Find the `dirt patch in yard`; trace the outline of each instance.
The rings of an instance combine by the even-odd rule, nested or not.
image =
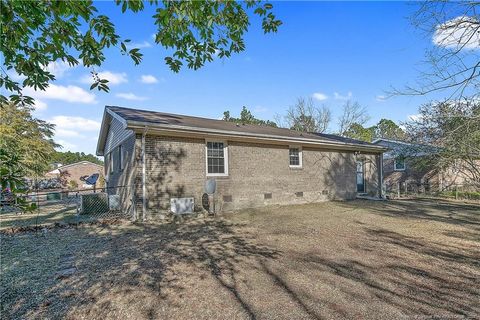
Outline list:
[[[37,318],[106,319],[127,318],[222,319],[361,318],[384,319],[428,316],[445,317],[479,317],[478,297],[480,293],[480,206],[424,201],[352,201],[281,207],[272,207],[230,214],[218,219],[194,220],[179,224],[126,224],[105,226],[87,225],[78,228],[2,236],[1,313],[7,318]],[[66,256],[69,260],[69,266],[76,269],[66,277],[58,277],[58,271],[65,263]]]

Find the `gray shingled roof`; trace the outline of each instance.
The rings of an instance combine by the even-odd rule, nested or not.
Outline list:
[[[129,122],[160,125],[173,125],[185,127],[198,128],[214,130],[218,130],[241,133],[278,136],[289,138],[310,139],[329,142],[336,142],[366,146],[379,147],[371,143],[366,142],[330,134],[316,133],[307,133],[281,128],[276,128],[268,126],[254,125],[231,122],[220,120],[159,112],[135,109],[113,106],[107,106],[108,109],[114,112],[119,116]]]

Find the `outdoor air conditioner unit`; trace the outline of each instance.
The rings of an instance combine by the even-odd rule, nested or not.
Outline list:
[[[194,211],[194,198],[192,197],[186,197],[184,198],[171,198],[170,200],[171,208],[171,212],[174,214],[184,214],[193,213]]]
[[[120,195],[109,195],[109,209],[112,210],[120,210]]]

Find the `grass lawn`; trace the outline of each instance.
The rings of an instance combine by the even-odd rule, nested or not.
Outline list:
[[[179,224],[161,223],[135,224],[125,223],[103,227],[88,225],[67,229],[54,229],[44,232],[3,235],[1,246],[1,318],[140,319],[302,319],[316,318],[339,319],[384,319],[432,316],[436,318],[480,318],[480,206],[427,200],[375,202],[358,200],[349,202],[336,202],[249,210],[215,219],[198,219]],[[74,266],[74,273],[63,279],[57,278],[57,271]]]
[[[39,210],[35,210],[31,212],[18,214],[19,213],[0,213],[0,230],[22,227],[38,226],[49,225],[60,222],[71,223],[79,222],[80,216],[76,214],[76,205],[53,204],[46,206],[42,206]]]

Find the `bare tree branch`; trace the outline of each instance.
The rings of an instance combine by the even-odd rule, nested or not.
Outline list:
[[[278,114],[275,118],[276,122],[283,124],[282,126],[298,131],[322,133],[327,131],[331,120],[331,112],[329,108],[325,106],[317,107],[312,99],[298,98],[296,104],[288,109],[283,121]]]
[[[427,1],[421,3],[418,9],[411,19],[412,24],[426,36],[434,44],[433,48],[426,51],[427,58],[415,84],[407,84],[404,89],[393,88],[389,95],[426,95],[438,91],[445,92],[447,97],[451,100],[460,100],[464,97],[478,98],[480,90],[480,17],[477,11],[480,6],[480,1]]]
[[[344,135],[350,127],[354,124],[358,124],[362,126],[367,122],[370,118],[367,111],[365,107],[363,107],[357,102],[353,102],[349,100],[342,106],[342,113],[338,120],[339,132],[340,135]]]

